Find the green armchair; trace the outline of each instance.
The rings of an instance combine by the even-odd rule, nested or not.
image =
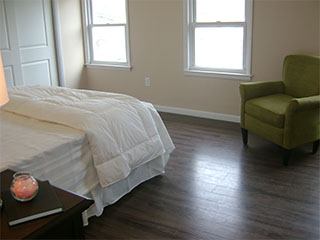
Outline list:
[[[320,57],[300,55],[290,55],[285,58],[283,68],[283,81],[244,83],[240,84],[241,104],[241,125],[243,145],[247,145],[248,137],[248,131],[252,132],[265,138],[282,147],[285,151],[283,162],[287,166],[291,154],[291,150],[300,145],[313,142],[313,148],[312,152],[316,153],[319,147],[320,131]]]

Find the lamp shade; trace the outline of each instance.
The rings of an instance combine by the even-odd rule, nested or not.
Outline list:
[[[0,57],[0,107],[7,103],[9,101],[7,89],[6,84],[4,72],[2,61],[1,54]]]

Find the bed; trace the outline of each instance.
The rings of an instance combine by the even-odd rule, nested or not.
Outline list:
[[[141,183],[165,172],[165,167],[174,146],[168,133],[159,115],[152,104],[140,101],[127,95],[84,90],[77,90],[59,87],[22,86],[9,89],[10,102],[0,111],[0,121],[1,141],[0,150],[1,156],[0,171],[9,168],[17,171],[28,170],[36,177],[42,180],[49,180],[53,185],[80,195],[93,198],[95,202],[84,214],[85,225],[89,217],[94,215],[98,216],[102,214],[104,207],[115,202]]]

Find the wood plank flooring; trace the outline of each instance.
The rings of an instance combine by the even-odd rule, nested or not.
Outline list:
[[[319,239],[320,220],[319,201],[320,153],[311,155],[312,144],[300,147],[293,152],[291,161],[287,167],[282,165],[282,149],[264,139],[249,133],[248,146],[244,147],[242,143],[239,124],[162,113],[161,115],[166,125],[176,147],[168,163],[165,174],[154,178],[142,184],[113,205],[106,207],[102,216],[89,218],[89,225],[85,229],[87,239],[241,239]]]

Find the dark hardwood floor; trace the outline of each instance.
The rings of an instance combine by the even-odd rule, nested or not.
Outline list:
[[[293,152],[289,166],[282,166],[282,157],[283,153],[281,148],[259,137],[249,133],[248,147],[243,147],[239,124],[168,114],[161,114],[176,147],[168,163],[165,174],[154,178],[142,184],[113,205],[106,207],[102,216],[89,218],[89,225],[85,228],[86,238],[91,239],[242,239],[300,239],[311,240],[320,238],[319,180],[320,154],[311,155],[312,144],[300,147]]]

